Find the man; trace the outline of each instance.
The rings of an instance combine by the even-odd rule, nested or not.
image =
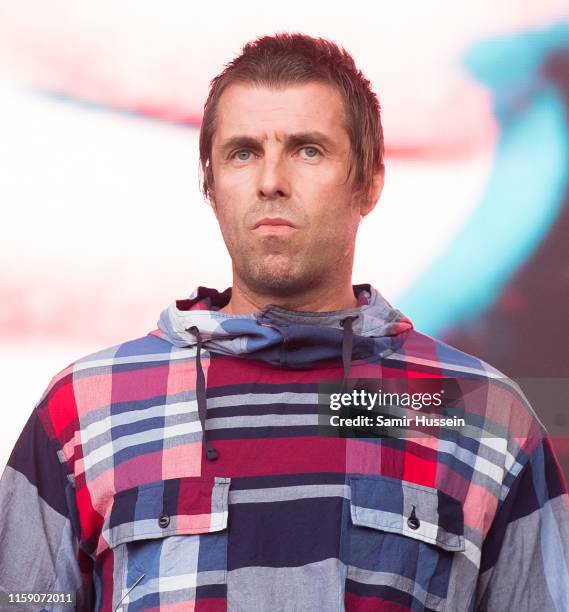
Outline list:
[[[378,100],[349,55],[331,42],[302,35],[281,34],[252,41],[213,81],[205,109],[199,147],[205,188],[232,260],[233,284],[222,293],[203,287],[162,312],[158,328],[147,335],[77,360],[53,378],[19,438],[1,482],[0,587],[5,592],[28,591],[75,596],[77,610],[307,611],[366,610],[569,610],[569,499],[548,435],[517,387],[489,365],[421,333],[372,286],[350,284],[356,235],[360,220],[372,211],[384,187],[383,142]],[[321,424],[324,381],[342,382],[336,397],[349,404],[354,379],[400,383],[409,390],[423,377],[445,388],[444,415],[463,413],[469,426],[454,433],[439,428],[436,435],[323,435]],[[378,252],[390,266],[393,254]]]

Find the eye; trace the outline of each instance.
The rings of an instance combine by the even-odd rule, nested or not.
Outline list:
[[[237,151],[233,153],[232,157],[240,161],[247,161],[249,160],[251,155],[251,151],[242,149]]]
[[[306,146],[299,150],[304,153],[303,157],[310,159],[312,159],[316,158],[321,155],[321,152],[316,147],[312,146]]]

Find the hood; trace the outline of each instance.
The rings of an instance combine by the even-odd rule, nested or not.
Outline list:
[[[271,303],[256,314],[236,315],[219,312],[231,299],[231,287],[222,292],[201,286],[188,299],[176,301],[161,313],[156,335],[179,347],[193,347],[197,345],[197,336],[188,330],[195,327],[199,330],[203,346],[209,351],[226,355],[259,359],[275,365],[296,368],[308,368],[318,361],[342,357],[343,321],[346,317],[353,317],[353,359],[365,359],[383,357],[396,350],[402,343],[406,334],[413,326],[410,320],[386,300],[377,289],[368,284],[353,285],[354,293],[358,300],[357,308],[327,312],[311,312],[287,310]]]
[[[157,330],[151,333],[179,347],[196,347],[196,396],[200,420],[202,424],[205,456],[209,460],[216,460],[219,453],[208,440],[206,433],[207,403],[205,377],[201,364],[201,350],[205,347],[208,352],[261,360],[274,365],[292,368],[309,368],[319,361],[342,359],[345,380],[348,378],[352,359],[377,360],[397,350],[403,343],[408,331],[413,328],[411,321],[384,298],[377,289],[368,284],[353,285],[358,304],[355,308],[328,312],[312,312],[288,310],[271,303],[255,314],[236,315],[219,312],[231,299],[231,287],[222,292],[201,286],[187,299],[176,301],[161,313]]]

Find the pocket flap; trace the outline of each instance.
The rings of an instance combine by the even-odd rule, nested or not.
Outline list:
[[[462,503],[437,489],[385,476],[358,476],[349,477],[351,496],[350,512],[353,524],[403,535],[435,545],[449,551],[464,551],[464,524]]]
[[[228,513],[228,493],[231,479],[222,477],[188,477],[154,482],[118,492],[114,497],[111,511],[106,520],[103,529],[103,535],[111,548],[123,543],[146,539],[161,538],[172,535],[197,534],[220,531],[227,527]]]

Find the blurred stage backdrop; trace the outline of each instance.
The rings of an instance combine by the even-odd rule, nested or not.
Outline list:
[[[552,435],[561,462],[569,478],[569,187],[569,14],[562,0],[364,2],[290,1],[283,5],[258,0],[194,4],[186,1],[38,0],[0,1],[0,369],[3,381],[0,468],[4,465],[16,437],[52,375],[80,356],[151,331],[162,309],[200,284],[225,289],[231,282],[230,263],[213,214],[199,193],[197,138],[208,83],[250,38],[277,31],[298,31],[333,39],[352,53],[380,96],[386,141],[386,186],[380,204],[361,227],[353,282],[371,282],[421,330],[484,359],[510,376],[528,382],[524,389]]]

